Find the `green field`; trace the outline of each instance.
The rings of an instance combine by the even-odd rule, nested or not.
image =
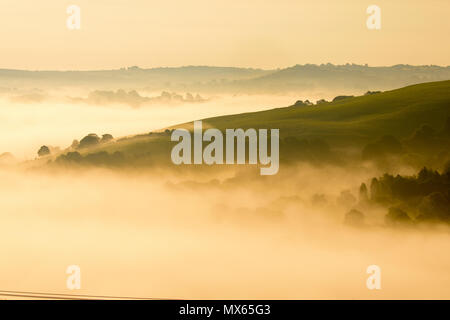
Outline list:
[[[389,134],[401,139],[411,134],[416,128],[425,123],[437,128],[441,128],[450,114],[450,81],[444,81],[416,85],[372,95],[362,96],[347,99],[342,101],[314,106],[291,107],[275,109],[267,111],[212,118],[203,120],[205,125],[222,129],[229,128],[279,128],[281,137],[293,136],[301,138],[321,138],[332,144],[361,144],[366,143],[383,135]]]

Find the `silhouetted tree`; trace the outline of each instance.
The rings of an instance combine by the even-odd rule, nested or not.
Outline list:
[[[51,153],[49,147],[48,147],[44,145],[42,146],[41,146],[37,153],[38,153],[38,156],[41,157],[48,155]]]
[[[342,190],[337,200],[338,204],[345,206],[347,206],[355,204],[357,200],[350,191],[351,190],[344,190],[343,192]]]
[[[381,93],[381,91],[368,91],[363,95],[371,95]]]
[[[61,155],[56,159],[56,163],[60,164],[79,163],[81,162],[83,158],[80,153],[75,151],[76,152],[69,152],[66,154]]]
[[[423,198],[419,206],[419,210],[420,214],[417,220],[437,220],[450,222],[450,206],[448,196],[447,198],[440,192],[433,192]]]
[[[113,136],[110,134],[103,134],[100,142],[104,143],[109,141],[113,140]]]
[[[1,154],[0,155],[0,165],[7,165],[12,164],[17,162],[17,159],[13,156],[14,155],[8,152],[6,152]]]
[[[377,178],[373,178],[371,181],[370,190],[371,199],[375,201],[378,197],[380,192],[380,186],[379,182]]]
[[[399,208],[394,207],[390,207],[385,217],[385,222],[386,224],[391,226],[406,225],[412,223],[411,219],[406,212]]]
[[[303,101],[301,100],[297,100],[293,106],[295,107],[304,106],[309,106],[314,105],[308,100]]]
[[[450,172],[445,171],[441,174],[437,171],[429,169],[425,167],[415,176],[406,176],[385,174],[379,179],[373,178],[370,186],[371,202],[375,202],[381,204],[391,206],[386,217],[386,222],[407,221],[424,221],[443,222],[450,223]],[[409,214],[402,210],[408,210]]]
[[[84,148],[93,146],[99,144],[100,140],[100,138],[94,133],[92,133],[86,136],[80,141],[79,148]]]
[[[359,199],[360,201],[365,202],[369,200],[368,191],[367,187],[365,183],[362,183],[359,189]]]
[[[365,218],[363,213],[355,209],[351,209],[345,216],[344,223],[348,225],[355,226],[363,226]]]
[[[342,96],[337,96],[331,101],[334,102],[341,101],[347,99],[352,98],[355,96],[350,96],[340,95]]]
[[[79,141],[75,139],[75,141],[74,139],[71,145],[71,148],[75,149],[79,147],[80,142]]]

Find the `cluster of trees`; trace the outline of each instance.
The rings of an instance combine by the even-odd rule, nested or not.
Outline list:
[[[95,146],[99,144],[115,140],[111,134],[103,134],[101,138],[95,133],[91,133],[86,136],[80,141],[76,140],[73,141],[69,149],[72,150],[81,149],[90,147]],[[44,157],[55,153],[60,152],[59,148],[52,147],[50,146],[44,145],[40,147],[37,153],[39,157]]]
[[[107,166],[119,166],[125,164],[125,155],[121,152],[117,151],[111,154],[105,151],[97,152],[88,154],[83,156],[79,152],[75,151],[74,152],[70,152],[61,155],[56,158],[55,163],[59,165],[71,165],[75,164],[84,165]]]
[[[297,100],[293,106],[294,107],[307,106],[311,106],[315,104],[313,103],[308,100],[302,101],[304,100]]]
[[[140,95],[136,90],[126,91],[122,89],[114,91],[97,90],[89,93],[88,97],[86,99],[80,98],[75,98],[72,100],[79,102],[84,102],[97,105],[105,105],[113,103],[116,103],[128,105],[134,108],[137,108],[144,104],[155,103],[164,103],[177,102],[181,103],[198,102],[208,101],[198,94],[194,96],[190,93],[186,93],[185,96],[176,93],[166,92],[167,91],[162,92],[160,96],[148,97]]]
[[[324,99],[318,99],[315,104],[312,102],[308,100],[302,101],[304,100],[297,100],[294,105],[291,106],[295,107],[310,106],[317,106],[323,104],[329,103],[330,102]],[[333,101],[334,103],[334,100]]]
[[[74,140],[72,144],[72,148],[76,148],[80,149],[90,147],[97,145],[101,143],[105,143],[113,140],[114,139],[112,135],[110,134],[103,134],[101,138],[96,134],[95,133],[91,133],[86,136],[78,142],[77,140]]]
[[[415,165],[420,164],[420,166],[427,164],[433,166],[441,165],[450,158],[449,150],[450,148],[450,117],[448,117],[443,128],[437,130],[425,123],[419,127],[407,138],[399,140],[393,136],[389,135],[384,136],[375,141],[368,144],[362,149],[362,160],[370,160],[380,164],[386,162],[386,159],[393,156],[401,156],[405,159],[408,159],[410,165]]]
[[[383,91],[368,91],[363,95],[371,95],[380,93]]]
[[[337,96],[331,101],[334,102],[345,100],[351,98],[355,97],[354,96],[340,95],[341,96]]]
[[[360,200],[364,202],[382,205],[389,209],[384,219],[388,225],[409,224],[424,222],[441,222],[450,223],[450,162],[442,173],[430,169],[424,168],[416,175],[412,176],[406,176],[386,174],[379,178],[372,178],[369,189],[364,182],[360,187]],[[359,221],[363,221],[364,215],[360,212],[350,211],[346,217],[346,222]]]
[[[56,147],[44,145],[40,147],[37,153],[39,157],[43,157],[48,155],[60,152],[60,148],[58,147]]]
[[[318,99],[315,104],[312,102],[308,100],[302,101],[304,100],[297,100],[293,106],[292,104],[293,107],[310,106],[311,106],[329,103],[330,102],[324,99]],[[341,95],[334,98],[333,98],[331,102],[336,102],[355,97],[352,95]],[[363,95],[371,95],[381,93],[381,91],[368,91]]]

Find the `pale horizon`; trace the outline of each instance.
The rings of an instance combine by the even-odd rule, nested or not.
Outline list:
[[[439,67],[445,68],[450,67],[450,65],[424,64],[420,64],[416,65],[412,64],[403,64],[403,63],[388,65],[373,65],[361,63],[361,64],[349,62],[348,63],[336,64],[330,62],[316,63],[298,63],[291,65],[281,67],[267,68],[262,68],[250,66],[228,65],[168,65],[145,67],[138,65],[130,65],[118,67],[105,68],[97,69],[27,69],[11,68],[0,66],[0,70],[28,71],[35,72],[66,72],[111,71],[119,70],[133,67],[137,67],[144,70],[159,69],[171,69],[193,67],[221,68],[251,69],[269,71],[289,68],[297,66],[314,65],[320,66],[325,65],[329,63],[335,66],[355,65],[364,66],[371,68],[386,67],[386,68],[393,67],[397,65],[406,65],[416,67],[428,66]]]
[[[338,3],[328,0],[314,2],[285,0],[260,2],[252,1],[244,3],[233,1],[212,3],[204,0],[180,1],[176,3],[151,2],[139,0],[132,5],[122,0],[92,2],[87,0],[67,1],[45,0],[31,6],[23,0],[4,0],[0,15],[0,35],[3,41],[1,68],[25,70],[108,70],[135,65],[145,68],[197,65],[246,67],[266,69],[283,68],[297,64],[319,64],[323,63],[344,64],[348,62],[373,66],[385,66],[401,64],[420,65],[450,65],[450,43],[445,39],[450,31],[450,23],[445,15],[450,9],[449,1],[435,0],[426,2],[401,0],[394,3],[386,0],[379,0],[373,3],[354,0],[346,0]],[[371,3],[381,7],[381,30],[369,30],[366,26],[367,15],[366,10]],[[69,30],[66,25],[68,5],[77,4],[81,10],[81,30]]]

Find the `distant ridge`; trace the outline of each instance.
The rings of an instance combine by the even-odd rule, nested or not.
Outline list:
[[[367,65],[347,64],[343,65],[323,64],[319,65],[305,64],[281,69],[265,70],[261,69],[230,67],[197,66],[167,67],[144,69],[135,66],[113,70],[81,71],[35,71],[4,69],[0,69],[0,87],[40,87],[76,86],[94,89],[99,88],[148,88],[154,90],[167,90],[227,93],[274,94],[290,92],[299,92],[316,89],[329,90],[387,90],[413,84],[436,81],[450,80],[450,66],[442,66],[426,65],[422,66],[402,65],[372,67]]]

